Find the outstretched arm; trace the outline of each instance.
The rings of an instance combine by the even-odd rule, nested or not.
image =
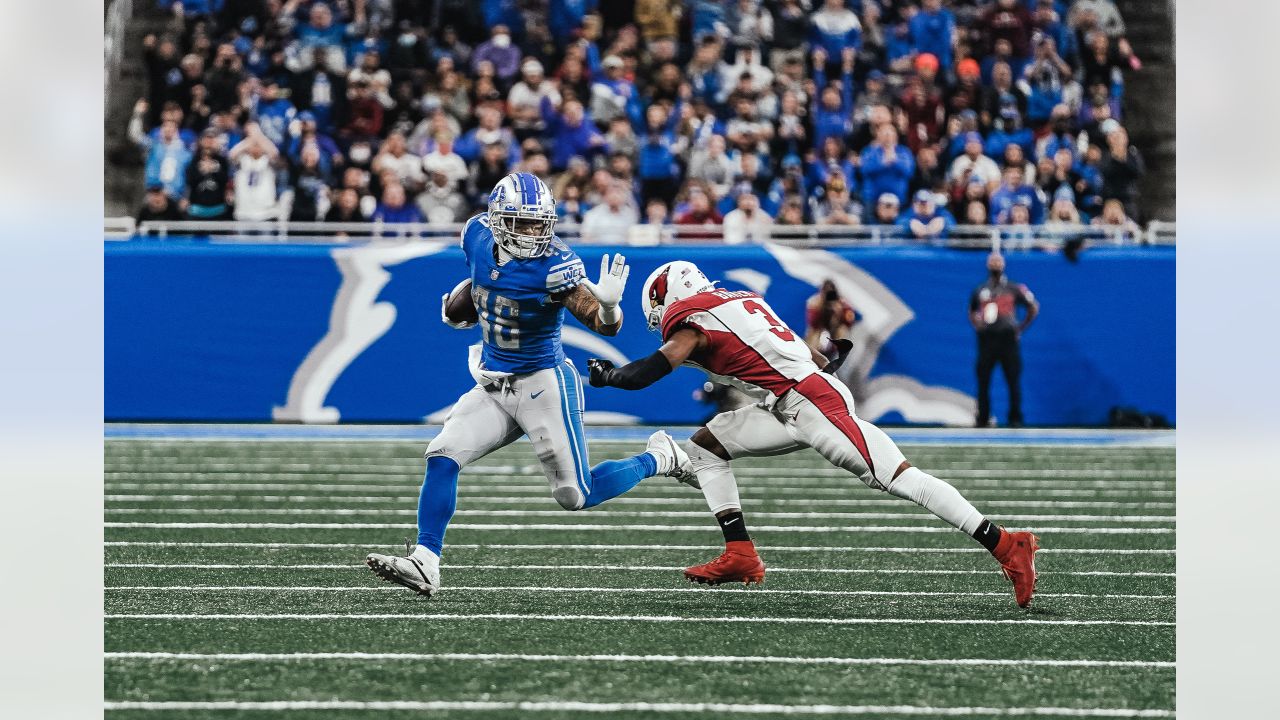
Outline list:
[[[559,299],[570,313],[589,329],[599,334],[607,336],[613,336],[617,334],[622,323],[621,311],[619,310],[616,322],[606,323],[601,319],[600,303],[585,285],[578,285]]]
[[[698,351],[706,346],[707,340],[705,335],[691,328],[683,328],[675,333],[660,349],[649,356],[617,369],[609,360],[593,358],[588,362],[590,384],[595,387],[609,386],[630,390],[636,390],[646,388],[667,375]]]

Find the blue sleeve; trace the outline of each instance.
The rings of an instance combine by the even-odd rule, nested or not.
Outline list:
[[[851,71],[842,73],[841,83],[842,81],[841,97],[842,101],[841,112],[847,115],[852,113],[854,103],[853,100],[853,77]]]
[[[586,277],[584,265],[580,257],[573,251],[562,244],[556,244],[552,247],[559,251],[546,257],[546,288],[548,293],[553,295],[564,293],[577,287]]]
[[[472,258],[479,250],[483,233],[488,227],[488,220],[486,214],[480,213],[470,218],[466,223],[460,236],[459,245],[464,252],[464,256],[469,267],[472,265]]]
[[[861,37],[862,33],[860,28],[854,28],[847,33],[844,39],[844,47],[850,47],[856,50],[861,50]]]

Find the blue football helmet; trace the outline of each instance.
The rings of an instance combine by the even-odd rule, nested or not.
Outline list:
[[[490,228],[498,245],[512,256],[519,258],[533,258],[545,254],[552,239],[557,218],[554,198],[548,186],[536,176],[529,172],[511,173],[496,184],[489,197],[487,214]]]

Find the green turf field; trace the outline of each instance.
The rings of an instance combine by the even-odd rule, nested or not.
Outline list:
[[[1124,447],[905,446],[912,462],[952,482],[983,511],[1011,528],[1036,530],[1041,538],[1039,593],[1031,610],[1019,610],[993,559],[972,541],[911,504],[868,489],[811,452],[735,463],[750,527],[769,569],[765,586],[708,588],[686,584],[679,570],[717,555],[721,537],[698,492],[667,478],[648,479],[628,495],[588,512],[566,513],[552,500],[527,443],[518,443],[465,470],[444,558],[443,591],[431,601],[380,581],[361,564],[366,552],[395,550],[413,531],[423,445],[409,442],[106,441],[105,693],[111,718],[444,717],[704,717],[817,715],[888,717],[1173,716],[1175,667],[1174,450]],[[593,461],[635,453],[641,444],[591,443]]]

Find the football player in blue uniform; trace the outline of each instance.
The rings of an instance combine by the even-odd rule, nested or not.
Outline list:
[[[643,454],[590,467],[582,420],[583,406],[581,376],[564,354],[560,338],[565,309],[588,328],[604,336],[615,336],[622,324],[621,298],[629,270],[622,255],[603,256],[599,282],[587,280],[581,259],[552,233],[557,219],[552,193],[542,180],[529,173],[512,173],[498,183],[489,196],[488,212],[472,217],[464,227],[460,243],[470,269],[471,291],[482,332],[482,344],[472,348],[469,365],[477,384],[456,402],[440,434],[428,445],[426,473],[418,504],[418,539],[406,557],[369,553],[365,563],[380,577],[429,596],[440,589],[439,565],[445,531],[456,505],[457,480],[461,467],[527,435],[548,479],[554,499],[566,510],[584,510],[628,491],[646,477],[663,474],[691,483],[695,480],[686,452],[665,432],[653,433]],[[442,319],[453,327],[471,327],[450,321],[444,311],[449,295],[442,299]]]

